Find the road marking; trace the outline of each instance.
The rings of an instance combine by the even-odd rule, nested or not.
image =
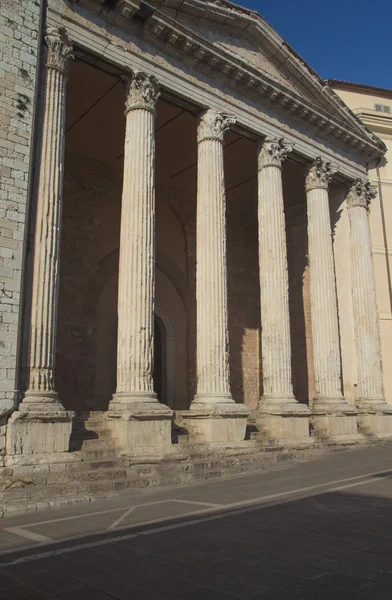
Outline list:
[[[209,507],[219,508],[223,508],[228,505],[222,504],[212,503],[206,502],[178,499],[172,499],[169,501],[185,504],[192,504]]]
[[[199,506],[204,506],[210,508],[221,508],[226,505],[196,501],[176,499],[167,499],[165,500],[158,501],[147,503],[139,504],[131,507],[127,510],[115,521],[108,527],[108,530],[112,530],[116,528],[127,516],[133,512],[138,508],[143,508],[157,505],[161,504],[170,503],[191,504]],[[193,513],[186,513],[189,514],[195,514],[195,510]],[[160,520],[158,519],[153,521],[155,522]],[[169,518],[173,518],[171,515]]]
[[[152,535],[156,533],[188,527],[214,520],[218,520],[264,508],[288,503],[292,501],[315,497],[325,494],[355,487],[366,485],[378,480],[376,476],[392,473],[390,469],[386,471],[379,471],[355,477],[337,480],[325,483],[262,497],[257,499],[224,505],[220,508],[232,508],[232,510],[214,514],[217,509],[210,508],[181,515],[183,517],[199,515],[205,513],[211,513],[204,517],[183,522],[166,525],[135,533],[130,533],[100,540],[82,543],[31,555],[23,557],[0,564],[0,568],[62,554],[84,549],[97,547],[142,536]],[[138,523],[131,526],[125,526],[117,530],[119,531],[155,523],[160,523],[174,519],[171,517]],[[355,479],[364,480],[322,490],[319,489],[338,482],[351,481]],[[53,543],[62,543],[80,539],[91,533],[53,541]],[[295,495],[299,492],[318,490],[313,493]],[[290,497],[282,498],[277,502],[272,501],[283,494]],[[9,550],[0,552],[0,556],[10,554]],[[264,499],[269,501],[261,505],[256,503]],[[239,506],[245,506],[243,508],[234,509]],[[96,535],[103,532],[96,532]],[[16,549],[20,551],[24,549]]]
[[[132,507],[126,511],[115,521],[108,527],[108,530],[110,530],[114,529],[130,514],[138,507],[136,506],[134,507]]]
[[[4,528],[4,530],[14,534],[31,540],[37,542],[53,542],[53,540],[46,536],[42,535],[29,531],[24,528],[20,527],[11,527],[9,528]]]

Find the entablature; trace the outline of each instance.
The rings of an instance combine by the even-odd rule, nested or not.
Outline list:
[[[191,32],[173,19],[151,5],[135,0],[119,0],[114,11],[104,8],[104,0],[81,0],[76,4],[70,0],[51,0],[49,8],[49,22],[65,26],[78,52],[78,48],[114,65],[116,69],[123,72],[130,68],[144,70],[156,76],[165,90],[197,105],[201,109],[209,107],[219,111],[235,114],[240,127],[257,136],[285,137],[289,143],[294,144],[296,154],[306,161],[319,156],[339,163],[339,171],[345,177],[352,179],[364,175],[369,158],[379,156],[383,153],[379,140],[373,136],[358,133],[340,123],[330,115],[313,106],[305,100],[244,61]]]

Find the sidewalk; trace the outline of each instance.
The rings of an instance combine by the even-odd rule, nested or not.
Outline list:
[[[310,598],[346,599],[392,598],[392,443],[383,445],[328,454],[315,460],[271,471],[212,481],[190,487],[167,488],[130,497],[126,496],[64,510],[20,516],[0,521],[0,600],[37,599],[105,600],[110,599],[164,600],[168,598],[210,600]]]

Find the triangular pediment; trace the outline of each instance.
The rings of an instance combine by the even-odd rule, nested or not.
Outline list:
[[[177,21],[185,26],[190,30],[202,37],[216,48],[220,48],[230,53],[235,57],[245,60],[246,62],[267,75],[276,81],[286,86],[293,91],[297,91],[306,96],[306,94],[294,80],[290,80],[290,75],[284,72],[283,67],[275,62],[266,50],[259,47],[256,42],[249,38],[244,30],[236,30],[231,27],[214,23],[213,25],[207,19],[201,18],[195,18],[181,12],[177,14]]]
[[[277,109],[289,111],[291,115],[304,119],[347,144],[363,149],[367,147],[371,154],[379,154],[384,151],[384,144],[362,124],[338,96],[272,28],[258,13],[224,0],[128,0],[119,0],[123,14],[127,10],[129,16],[142,13],[149,29],[160,41],[170,45],[171,51],[175,50],[197,61],[201,69],[205,66],[215,68],[218,74],[224,74],[232,81],[237,81],[240,86],[276,103]]]

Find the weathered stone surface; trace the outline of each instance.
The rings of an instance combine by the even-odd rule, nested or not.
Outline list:
[[[384,435],[388,433],[392,436],[392,407],[385,402],[383,388],[383,378],[380,353],[379,329],[371,243],[368,216],[368,210],[371,200],[376,196],[376,191],[367,180],[359,180],[354,183],[347,197],[347,201],[350,223],[350,239],[353,307],[354,323],[357,345],[356,349],[357,365],[357,395],[356,404],[359,409],[358,422],[361,427],[377,435]],[[369,409],[369,415],[362,414]]]
[[[263,395],[260,401],[259,414],[256,422],[267,437],[281,440],[286,439],[288,443],[293,439],[305,439],[310,435],[307,417],[309,413],[308,407],[297,402],[293,393],[291,363],[291,344],[289,315],[287,251],[282,180],[282,165],[292,148],[280,140],[267,140],[260,146],[258,160],[259,206],[258,210],[259,222],[259,263],[261,308]],[[290,413],[290,419],[287,414],[281,419],[278,413]],[[296,413],[299,420],[296,425]]]
[[[312,422],[317,431],[334,436],[353,434],[356,430],[355,407],[347,404],[342,394],[340,349],[335,274],[328,190],[329,184],[337,169],[318,157],[309,169],[306,181],[308,220],[309,257],[310,271],[311,311],[315,381],[315,396],[312,408],[313,413]]]
[[[206,440],[212,441],[215,434],[220,442],[245,434],[246,420],[248,412],[244,405],[235,405],[230,388],[227,285],[226,242],[226,231],[225,220],[226,204],[224,184],[223,137],[226,130],[236,122],[234,118],[225,116],[210,109],[203,113],[199,120],[198,131],[198,174],[196,262],[197,384],[197,392],[191,405],[190,410],[198,414],[191,426],[197,433],[204,435]],[[219,418],[226,414],[232,418]],[[243,423],[234,424],[237,418]]]
[[[126,111],[126,130],[120,243],[118,313],[117,374],[117,390],[110,403],[107,417],[114,436],[123,453],[131,455],[147,453],[164,454],[169,448],[171,441],[171,423],[172,411],[166,406],[159,403],[153,388],[153,342],[155,271],[154,267],[155,235],[155,150],[154,127],[155,107],[159,94],[159,86],[155,78],[135,71],[127,82]]]
[[[39,4],[26,0],[3,0],[1,4],[0,27],[0,89],[1,101],[0,134],[0,277],[1,287],[0,324],[0,412],[11,407],[15,384],[15,366],[17,343],[17,327],[20,298],[20,287],[28,185],[31,175],[29,171],[29,157],[31,142],[37,57]]]

